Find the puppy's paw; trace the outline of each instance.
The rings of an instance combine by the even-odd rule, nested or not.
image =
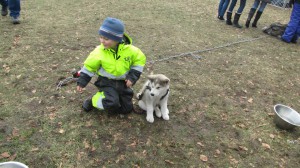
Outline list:
[[[140,100],[142,95],[142,93],[137,93],[136,96],[137,99]]]
[[[146,119],[148,122],[153,123],[154,121],[154,117],[152,116],[147,116]]]
[[[158,118],[162,117],[162,114],[160,110],[158,108],[157,110],[156,108],[155,113]]]
[[[169,115],[164,115],[162,116],[164,120],[169,120]]]

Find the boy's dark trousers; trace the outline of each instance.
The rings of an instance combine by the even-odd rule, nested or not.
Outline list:
[[[95,84],[99,90],[99,92],[104,92],[105,98],[102,99],[102,104],[104,109],[110,112],[115,113],[125,114],[130,113],[133,109],[132,99],[133,97],[133,91],[132,89],[127,87],[125,81],[123,80],[112,80],[105,77],[103,77],[99,76],[98,80],[95,83]]]

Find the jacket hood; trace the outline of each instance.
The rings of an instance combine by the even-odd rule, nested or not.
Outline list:
[[[124,33],[122,43],[127,44],[132,44],[132,40],[129,36],[128,34]]]

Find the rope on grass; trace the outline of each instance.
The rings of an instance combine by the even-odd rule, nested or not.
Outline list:
[[[224,45],[218,46],[211,48],[200,50],[193,51],[179,54],[175,55],[160,59],[154,60],[147,62],[147,64],[154,64],[156,62],[160,62],[175,58],[187,56],[191,56],[197,59],[201,59],[203,57],[196,55],[203,52],[206,52],[211,51],[227,47],[238,44],[243,43],[255,41],[260,39],[268,37],[269,36],[259,36],[261,37],[246,39],[230,43]]]
[[[61,87],[73,82],[77,81],[78,78],[70,77],[68,77],[58,82],[56,89],[57,90],[61,89]]]

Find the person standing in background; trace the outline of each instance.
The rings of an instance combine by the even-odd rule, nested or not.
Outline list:
[[[254,16],[255,12],[256,12],[255,20],[254,18],[254,20],[252,24],[252,27],[257,28],[257,23],[261,16],[264,10],[267,5],[267,3],[271,3],[271,0],[255,0],[252,7],[249,12],[247,20],[245,25],[246,25],[247,28],[249,28],[250,23],[253,16]],[[258,6],[259,8],[257,12],[255,11],[257,10]]]
[[[12,20],[13,25],[14,24],[18,24],[20,23],[19,19],[21,7],[20,2],[20,0],[0,0],[0,3],[2,7],[1,11],[1,15],[4,16],[6,16],[8,13],[8,8],[10,12],[10,16]]]
[[[291,43],[289,42],[296,43],[297,43],[297,41],[300,36],[300,0],[291,0],[290,3],[291,4],[293,4],[293,7],[291,15],[290,20],[286,28],[284,33],[281,38],[284,42]]]
[[[227,16],[226,23],[228,25],[233,25],[233,26],[238,28],[242,28],[242,26],[238,24],[241,15],[244,9],[246,4],[246,0],[240,0],[240,5],[236,13],[235,14],[234,19],[232,24],[231,17],[232,19],[232,13],[235,6],[236,6],[237,0],[232,0],[232,1],[229,8],[227,12]]]

